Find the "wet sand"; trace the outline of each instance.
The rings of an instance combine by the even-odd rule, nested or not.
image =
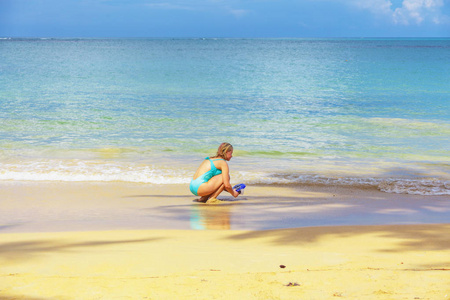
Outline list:
[[[1,184],[0,265],[0,299],[336,299],[450,299],[450,202],[447,197],[431,197],[389,194],[373,190],[327,187],[249,187],[244,196],[236,201],[224,194],[221,204],[210,205],[197,203],[184,186],[152,186],[117,183],[47,183],[5,182]]]
[[[7,233],[13,232],[78,231],[162,229],[213,229],[260,230],[318,226],[450,223],[450,201],[448,196],[425,196],[401,194],[391,194],[372,189],[361,189],[327,186],[248,186],[244,195],[235,199],[224,192],[220,197],[221,201],[220,205],[207,205],[196,202],[196,197],[189,193],[187,185],[155,185],[120,183],[78,183],[56,182],[1,182],[0,187],[1,193],[0,232]]]

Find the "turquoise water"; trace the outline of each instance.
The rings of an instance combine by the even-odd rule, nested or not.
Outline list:
[[[159,184],[187,183],[203,157],[213,154],[220,142],[227,141],[235,146],[235,156],[230,163],[232,182],[252,184],[306,184],[361,185],[375,186],[382,191],[430,195],[450,194],[450,62],[450,39],[64,39],[1,39],[0,47],[0,180],[125,181]]]

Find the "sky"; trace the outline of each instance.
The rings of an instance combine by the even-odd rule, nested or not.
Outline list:
[[[296,37],[450,37],[450,0],[183,0],[0,0],[0,37],[165,37],[264,37],[273,38]]]

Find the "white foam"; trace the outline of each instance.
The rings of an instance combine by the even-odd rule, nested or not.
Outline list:
[[[143,183],[160,184],[177,184],[188,183],[189,179],[183,171],[179,172],[175,170],[158,168],[153,166],[132,164],[128,163],[108,163],[92,161],[93,162],[75,161],[51,161],[45,161],[30,163],[26,165],[8,164],[0,164],[1,169],[0,174],[0,180],[15,180],[38,181],[67,181],[88,182],[92,181],[105,182],[117,181]]]
[[[382,182],[378,187],[382,191],[390,193],[401,193],[423,195],[450,195],[450,182],[436,179],[409,180],[408,180],[402,179],[404,180],[395,180]]]
[[[373,187],[385,192],[391,193],[425,195],[450,195],[450,181],[441,180],[436,178],[418,179],[388,178],[356,177],[336,177],[315,175],[285,174],[266,174],[262,173],[257,175],[244,172],[240,172],[239,177],[243,182],[258,184],[292,184],[296,185],[301,184],[326,185],[363,187]]]
[[[112,182],[116,181],[155,184],[189,184],[193,170],[183,168],[179,166],[173,167],[132,163],[128,162],[83,160],[44,160],[35,161],[8,163],[0,163],[0,180],[35,181],[61,181],[84,182]],[[423,195],[450,195],[450,182],[437,178],[415,179],[393,178],[359,177],[345,177],[302,174],[292,174],[270,173],[258,171],[254,172],[235,172],[231,174],[232,182],[240,182],[248,184],[262,184],[266,185],[279,184],[287,185],[291,184],[296,185],[306,184],[363,187],[372,187],[388,193],[401,193]]]

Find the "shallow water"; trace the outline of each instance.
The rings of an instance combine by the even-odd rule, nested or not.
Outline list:
[[[0,180],[123,181],[161,184],[188,183],[194,170],[205,156],[212,155],[220,142],[227,141],[235,146],[234,159],[230,162],[232,181],[250,184],[285,184],[368,185],[389,192],[434,195],[450,195],[450,74],[447,67],[450,61],[450,39],[126,39],[0,39]]]

